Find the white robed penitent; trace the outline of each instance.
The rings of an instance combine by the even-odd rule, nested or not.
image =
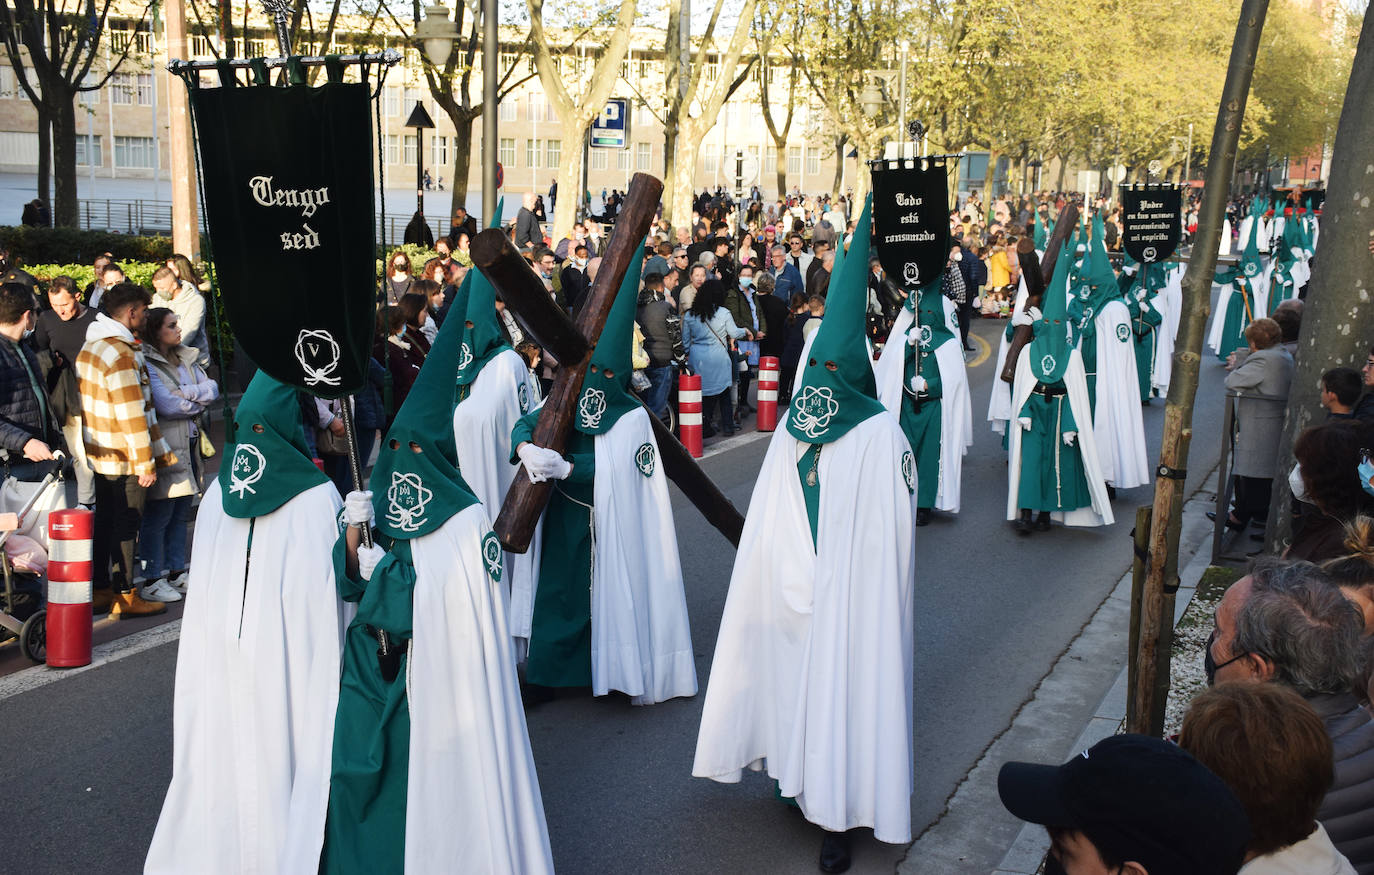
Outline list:
[[[514,645],[506,621],[505,592],[482,548],[491,524],[483,506],[474,503],[448,519],[439,529],[410,541],[415,572],[413,634],[406,663],[410,735],[405,834],[405,873],[416,875],[445,872],[538,873],[553,872],[541,796],[528,737],[514,661]]]
[[[1013,418],[1012,395],[1012,385],[999,378],[1004,368],[1010,344],[1004,329],[999,335],[999,345],[991,391],[987,419],[992,425],[993,431],[999,434],[1005,433],[1008,421]],[[1012,320],[1025,313],[1028,297],[1028,291],[1023,274],[1020,281],[1012,314]]]
[[[337,704],[343,635],[354,609],[338,598],[330,552],[338,535],[336,518],[341,505],[336,489],[328,481],[303,491],[270,513],[250,520],[224,514],[218,479],[208,486],[198,511],[177,663],[173,717],[173,775],[145,864],[145,873],[207,874],[315,872],[319,865],[328,802],[334,717]]]
[[[910,842],[910,798],[913,786],[914,480],[903,477],[901,460],[911,452],[896,418],[885,412],[867,418],[821,451],[818,464],[820,496],[816,543],[812,539],[796,464],[807,448],[781,422],[773,436],[752,495],[721,624],[698,738],[693,775],[728,783],[740,781],[743,768],[766,769],[784,796],[793,797],[807,819],[832,832],[870,826],[880,842]]]
[[[1149,482],[1150,470],[1144,436],[1137,363],[1129,310],[1120,298],[1105,303],[1094,319],[1096,335],[1096,403],[1092,420],[1103,480],[1117,488],[1134,488]]]
[[[936,347],[935,352],[941,383],[941,433],[940,468],[938,472],[917,471],[918,477],[939,476],[939,485],[936,496],[935,509],[956,514],[960,509],[962,459],[972,441],[971,426],[971,404],[966,368],[957,333]],[[904,307],[900,310],[887,339],[883,354],[874,367],[879,399],[887,410],[898,417],[903,397],[903,388],[906,336],[914,321],[914,314]]]

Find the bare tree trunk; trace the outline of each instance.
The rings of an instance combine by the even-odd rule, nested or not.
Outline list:
[[[52,135],[50,110],[45,106],[38,107],[38,161],[36,187],[38,197],[51,207],[53,203],[52,194]]]
[[[52,207],[53,224],[57,227],[76,227],[79,223],[78,194],[76,160],[76,140],[75,93],[67,92],[65,97],[59,100],[52,118],[52,136],[54,148],[54,197]],[[65,90],[58,86],[54,91],[60,94]]]
[[[844,148],[848,141],[847,135],[838,133],[835,137],[836,161],[831,190],[835,198],[842,194],[843,177],[845,154]]]
[[[1140,601],[1138,646],[1134,654],[1137,684],[1129,693],[1127,731],[1159,735],[1162,731],[1173,623],[1173,593],[1178,587],[1177,568],[1185,473],[1188,461],[1202,344],[1230,178],[1267,7],[1269,0],[1243,0],[1209,154],[1208,171],[1199,212],[1198,230],[1183,283],[1182,312],[1166,406],[1163,436],[1156,476],[1149,543],[1149,562]]]
[[[1062,192],[1064,189],[1065,178],[1067,165],[1067,155],[1061,154],[1056,156],[1059,162],[1058,174],[1057,176],[1056,191]]]
[[[1296,369],[1288,402],[1278,468],[1275,473],[1276,501],[1272,504],[1268,522],[1269,550],[1275,552],[1290,542],[1289,515],[1291,492],[1285,479],[1292,462],[1291,448],[1302,430],[1320,421],[1319,379],[1325,371],[1339,366],[1361,369],[1374,337],[1374,310],[1367,303],[1374,288],[1374,254],[1369,253],[1370,229],[1374,227],[1374,212],[1369,201],[1374,182],[1370,143],[1374,142],[1374,104],[1367,98],[1374,86],[1374,23],[1365,15],[1334,144],[1327,199],[1320,221],[1319,245],[1323,253],[1315,259],[1303,310]]]
[[[664,176],[666,196],[663,203],[663,217],[673,228],[680,224],[685,225],[689,223],[691,213],[690,202],[686,213],[680,215],[673,194],[678,186],[678,175],[685,177],[689,192],[693,184],[693,174],[684,170],[695,165],[684,164],[677,154],[679,147],[678,114],[675,106],[670,108],[665,122],[664,141],[665,145],[664,166]]]
[[[590,122],[582,122],[572,112],[560,115],[560,129],[562,141],[561,164],[557,173],[558,195],[555,206],[552,235],[555,243],[562,237],[570,235],[578,206],[587,195],[582,185],[583,138]]]
[[[996,169],[1000,153],[994,148],[989,148],[988,161],[983,181],[982,200],[984,207],[984,214],[981,218],[986,219],[987,211],[991,209],[993,200],[993,187],[996,176]]]
[[[455,114],[450,113],[450,118],[455,128],[450,217],[459,206],[466,208],[472,155],[472,129],[475,116],[465,112]]]
[[[779,199],[785,200],[787,196],[786,185],[786,163],[787,159],[785,141],[779,143],[775,141],[775,175]]]

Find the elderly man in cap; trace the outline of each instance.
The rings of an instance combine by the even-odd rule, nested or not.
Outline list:
[[[1335,778],[1316,815],[1333,842],[1359,873],[1374,873],[1374,720],[1360,704],[1354,692],[1362,677],[1364,621],[1360,612],[1320,568],[1309,563],[1266,560],[1229,588],[1215,611],[1214,629],[1204,656],[1209,684],[1234,681],[1279,682],[1297,691],[1319,714],[1333,745]]]
[[[1045,871],[1081,875],[1235,875],[1242,863],[1251,832],[1244,808],[1224,782],[1187,753],[1168,742],[1146,736],[1129,734],[1109,737],[1060,766],[1017,762],[1003,764],[997,784],[1003,805],[1018,818],[1047,827],[1051,840],[1051,860]]]

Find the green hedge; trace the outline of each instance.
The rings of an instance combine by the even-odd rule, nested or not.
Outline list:
[[[62,264],[73,262],[90,264],[98,254],[108,251],[120,262],[133,261],[163,262],[173,254],[171,237],[161,236],[140,236],[102,231],[92,231],[69,228],[14,226],[0,226],[0,244],[9,249],[12,259],[17,259],[23,265]]]

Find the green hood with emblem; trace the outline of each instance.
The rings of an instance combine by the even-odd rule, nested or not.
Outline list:
[[[840,438],[856,425],[885,410],[877,398],[876,383],[866,341],[865,325],[868,296],[868,254],[870,249],[872,199],[870,194],[858,221],[849,253],[832,277],[827,298],[825,315],[818,329],[794,391],[786,427],[800,441],[815,444],[830,443]]]
[[[938,278],[909,295],[906,305],[908,310],[914,310],[920,329],[921,347],[934,349],[946,341],[955,338],[949,328],[944,308],[941,279]]]
[[[495,309],[495,288],[475,265],[464,278],[463,286],[467,291],[459,308],[459,295],[456,295],[450,313],[463,318],[463,328],[456,384],[465,387],[475,381],[485,364],[509,346]],[[499,227],[497,218],[503,213],[499,205],[490,227]]]
[[[312,461],[307,451],[296,389],[280,382],[258,369],[235,410],[231,433],[233,442],[225,448],[225,458],[218,475],[223,509],[228,516],[242,519],[258,517],[272,512],[295,496],[329,480]]]
[[[394,538],[409,539],[432,532],[453,516],[478,501],[459,470],[452,422],[464,320],[454,317],[444,322],[406,399],[384,439],[370,481],[377,527]]]
[[[641,406],[639,401],[628,389],[633,369],[632,360],[634,323],[643,262],[637,263],[627,269],[601,334],[597,342],[577,401],[574,428],[583,434],[596,435],[607,433],[623,415]]]
[[[1121,294],[1116,275],[1111,266],[1105,243],[1105,226],[1100,212],[1094,215],[1092,222],[1092,234],[1083,263],[1079,285],[1075,290],[1083,305],[1082,314],[1086,321],[1084,330],[1091,330],[1091,323],[1101,311],[1102,307]]]
[[[1031,370],[1039,382],[1048,384],[1062,381],[1072,347],[1070,340],[1070,325],[1067,315],[1067,288],[1069,269],[1069,254],[1066,248],[1056,261],[1055,269],[1044,296],[1041,321],[1034,326],[1035,336],[1025,353],[1030,355]]]
[[[1215,282],[1220,285],[1241,284],[1248,290],[1254,279],[1262,273],[1263,265],[1258,246],[1259,228],[1264,209],[1263,199],[1257,197],[1252,202],[1250,212],[1251,221],[1250,232],[1247,236],[1238,263],[1215,275]]]

